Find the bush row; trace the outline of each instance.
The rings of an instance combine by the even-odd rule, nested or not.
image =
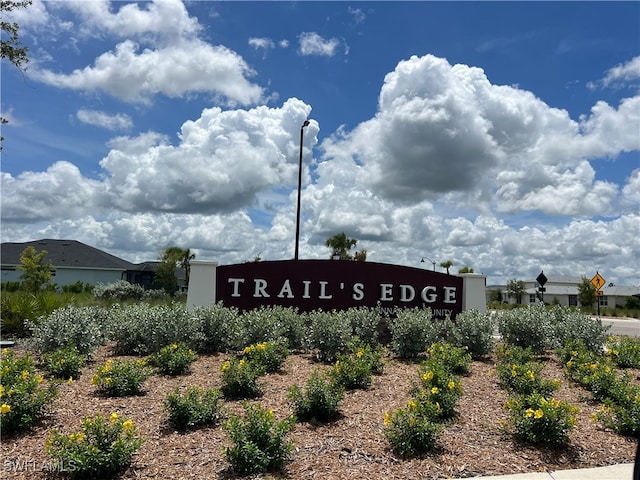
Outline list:
[[[379,332],[382,316],[379,308],[354,308],[344,311],[315,311],[301,314],[295,309],[276,306],[267,306],[244,312],[218,304],[190,310],[180,303],[158,305],[136,303],[132,304],[116,304],[108,308],[67,306],[28,324],[35,350],[48,352],[67,347],[74,347],[82,354],[90,354],[98,346],[110,340],[116,343],[116,353],[124,355],[151,355],[167,345],[183,343],[198,353],[234,352],[248,345],[266,342],[282,344],[294,351],[314,351],[318,360],[331,363],[348,350],[348,344],[355,338],[372,347],[380,344]],[[598,319],[593,319],[569,308],[557,306],[548,309],[543,306],[532,306],[525,309],[500,312],[494,316],[474,310],[462,312],[454,319],[434,319],[430,308],[398,310],[396,317],[386,320],[390,336],[389,349],[400,358],[413,358],[424,354],[432,343],[443,340],[457,347],[466,347],[474,360],[488,354],[494,349],[493,337],[497,329],[507,344],[530,347],[536,353],[563,345],[570,340],[579,340],[593,352],[602,351],[607,330]]]
[[[603,402],[601,410],[594,416],[594,420],[599,420],[608,427],[621,434],[640,438],[640,386],[635,384],[631,380],[631,375],[627,372],[620,373],[616,366],[617,355],[600,355],[590,350],[580,341],[572,341],[557,350],[558,354],[563,362],[567,377],[593,393],[595,399]],[[624,342],[640,347],[640,339],[632,339],[628,337],[623,337]],[[611,339],[608,344],[618,344],[617,340]]]
[[[504,344],[497,351],[498,364],[496,370],[501,386],[509,391],[510,395],[505,407],[509,413],[509,425],[515,437],[521,440],[532,443],[565,444],[569,441],[568,433],[576,424],[575,415],[579,410],[566,402],[560,401],[551,397],[552,392],[559,388],[560,382],[556,379],[552,380],[544,379],[541,374],[543,364],[539,362],[530,347],[525,348],[515,345]]]

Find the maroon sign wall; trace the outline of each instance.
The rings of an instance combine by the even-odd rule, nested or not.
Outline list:
[[[245,311],[265,305],[278,305],[297,308],[301,311],[322,310],[341,310],[359,306],[374,307],[379,304],[386,314],[392,314],[397,308],[430,307],[435,317],[442,318],[448,315],[453,318],[462,311],[462,278],[417,268],[371,262],[328,260],[281,260],[217,266],[216,301]]]

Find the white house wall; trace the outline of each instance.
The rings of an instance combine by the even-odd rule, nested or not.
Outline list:
[[[122,279],[124,274],[124,270],[101,270],[79,269],[57,268],[52,280],[59,287],[76,283],[77,282],[87,283],[93,285],[100,283],[106,284],[113,283]],[[1,280],[3,283],[19,281],[23,271],[17,270],[2,270]]]

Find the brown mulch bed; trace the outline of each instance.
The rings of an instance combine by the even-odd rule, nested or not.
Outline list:
[[[555,356],[551,355],[543,373],[548,378],[559,378],[562,383],[554,397],[579,407],[576,427],[571,431],[569,445],[562,448],[539,447],[517,443],[504,429],[506,392],[498,386],[494,359],[473,362],[470,375],[463,377],[464,394],[457,404],[458,419],[445,427],[434,451],[414,458],[400,458],[391,451],[382,431],[384,414],[406,405],[412,381],[417,379],[417,364],[388,358],[382,375],[374,377],[372,386],[367,390],[348,391],[341,405],[341,417],[331,423],[315,425],[299,422],[290,435],[295,445],[291,461],[282,472],[255,478],[312,479],[352,479],[362,477],[374,479],[436,479],[584,468],[634,462],[636,440],[618,435],[591,420],[591,415],[601,407],[589,393],[566,380]],[[64,383],[49,415],[27,432],[2,438],[0,478],[33,479],[61,478],[51,471],[51,463],[44,451],[45,440],[51,427],[67,433],[79,430],[83,415],[119,413],[133,420],[145,442],[121,477],[125,479],[230,479],[235,477],[223,454],[223,447],[230,444],[226,432],[219,426],[182,433],[176,432],[167,425],[163,405],[166,395],[177,387],[197,386],[207,388],[220,387],[220,366],[230,355],[200,356],[187,375],[176,377],[153,376],[145,382],[145,395],[123,398],[110,398],[96,395],[90,381],[98,365],[113,355],[109,346],[98,350],[79,378],[71,384]],[[288,388],[295,383],[304,385],[314,368],[329,368],[314,361],[310,354],[296,354],[287,358],[281,372],[263,376],[264,395],[255,401],[273,410],[278,419],[293,412],[287,396]],[[241,401],[224,401],[227,411],[242,413]],[[634,382],[640,381],[640,371],[633,371]]]

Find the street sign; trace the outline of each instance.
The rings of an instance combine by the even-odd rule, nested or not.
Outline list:
[[[597,271],[595,275],[591,280],[591,283],[595,286],[596,290],[600,290],[605,283],[605,280]]]
[[[604,296],[604,292],[600,290],[598,290],[595,292],[595,296],[598,297]]]
[[[548,280],[546,276],[544,274],[542,270],[541,272],[537,278],[535,279],[542,288]]]

